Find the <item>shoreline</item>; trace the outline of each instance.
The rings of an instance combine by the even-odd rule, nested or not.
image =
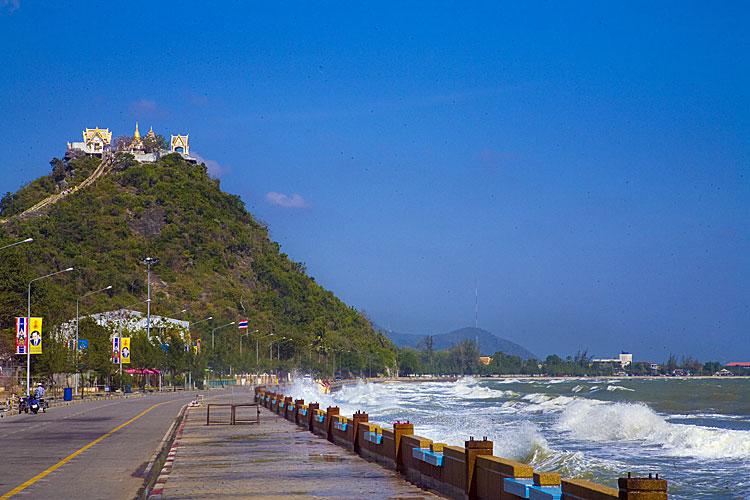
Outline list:
[[[464,378],[471,378],[478,381],[488,381],[511,380],[525,381],[580,380],[628,380],[632,379],[639,380],[701,380],[705,379],[716,380],[750,379],[750,375],[726,376],[707,375],[703,376],[687,376],[683,377],[673,376],[579,376],[538,376],[522,375],[482,376],[463,375],[459,376],[401,377],[370,377],[339,380],[330,384],[330,388],[340,388],[346,385],[352,385],[362,381],[366,383],[390,383],[455,382]]]

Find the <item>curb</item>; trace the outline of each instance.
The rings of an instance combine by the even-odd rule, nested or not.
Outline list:
[[[143,494],[138,497],[148,499],[161,499],[163,494],[164,486],[168,479],[171,472],[187,418],[188,405],[186,403],[182,408],[174,422],[165,435],[158,450],[154,455],[144,471],[144,475],[146,479],[146,483]],[[171,439],[171,444],[163,465],[153,485],[149,488],[150,480],[154,474],[154,467],[165,450],[167,444]]]

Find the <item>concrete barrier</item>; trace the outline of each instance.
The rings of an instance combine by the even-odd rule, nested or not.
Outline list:
[[[579,479],[561,479],[557,473],[534,471],[531,465],[493,456],[493,443],[485,438],[481,440],[469,439],[463,447],[449,446],[415,435],[413,423],[407,422],[394,422],[391,430],[370,422],[367,414],[359,411],[349,418],[340,414],[340,409],[334,406],[322,411],[316,401],[305,405],[303,400],[270,391],[261,387],[256,389],[255,400],[272,411],[317,435],[354,452],[366,459],[398,471],[410,482],[456,499],[543,500],[667,500],[668,482],[658,477],[627,477],[618,479],[618,489]]]

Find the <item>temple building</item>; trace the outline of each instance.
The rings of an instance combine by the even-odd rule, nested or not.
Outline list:
[[[140,134],[138,121],[136,121],[132,139],[117,146],[118,150],[131,154],[137,162],[146,163],[156,162],[162,155],[174,153],[180,154],[185,160],[191,163],[197,163],[197,159],[190,156],[189,134],[181,135],[171,135],[169,149],[155,148],[157,144],[157,136],[151,126],[146,136],[146,140],[144,145],[144,139]],[[69,151],[79,151],[89,155],[101,156],[112,147],[112,132],[108,129],[96,128],[83,130],[83,142],[70,142],[66,144]]]
[[[170,153],[177,153],[181,155],[185,160],[191,163],[196,163],[197,159],[190,156],[189,134],[184,135],[172,135],[170,142]]]
[[[134,152],[144,152],[144,146],[139,131],[138,122],[136,121],[135,125],[135,129],[134,133],[133,138],[128,148],[129,151]]]
[[[112,138],[112,132],[108,129],[97,128],[86,128],[83,132],[83,142],[77,142],[67,143],[68,150],[80,151],[86,154],[101,156],[110,146]]]
[[[154,151],[146,152],[142,137],[141,136],[139,130],[138,122],[136,121],[134,134],[129,146],[128,146],[127,151],[134,156],[135,160],[142,163],[149,163],[157,161],[161,153],[160,151]],[[156,137],[151,127],[147,136],[150,140]]]

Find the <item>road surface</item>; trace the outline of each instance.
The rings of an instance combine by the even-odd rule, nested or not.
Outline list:
[[[51,408],[45,413],[12,416],[0,420],[0,498],[92,498],[133,499],[144,482],[143,471],[183,405],[195,396],[193,392],[150,394],[145,397],[82,403],[64,407]]]

